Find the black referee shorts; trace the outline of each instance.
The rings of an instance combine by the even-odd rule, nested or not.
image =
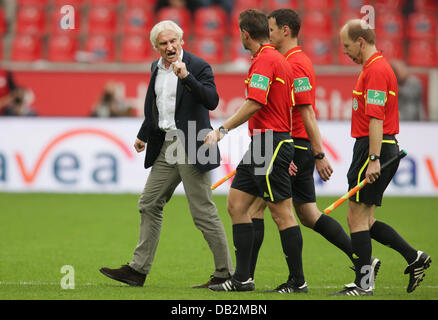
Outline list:
[[[257,137],[252,137],[250,145],[242,160],[236,168],[236,172],[231,187],[255,196],[263,198],[266,201],[274,202],[286,199],[291,198],[291,181],[288,169],[294,155],[294,146],[292,138],[288,132],[273,132],[271,141],[265,141],[265,132]]]
[[[384,192],[395,174],[398,168],[400,161],[397,161],[384,170],[382,170],[379,178],[373,183],[367,185],[358,192],[354,196],[350,197],[350,200],[371,205],[381,206]],[[361,138],[357,138],[354,146],[352,162],[347,175],[349,187],[349,190],[356,186],[361,181],[365,179],[365,175],[369,161],[369,137],[363,137]],[[380,158],[380,163],[381,165],[398,154],[399,150],[398,143],[394,136],[383,135],[383,137]]]
[[[315,160],[310,142],[306,139],[298,138],[293,138],[295,151],[294,158],[293,160],[298,168],[297,176],[291,176],[292,194],[293,201],[304,203],[309,203],[316,202],[315,187],[314,177],[313,176],[315,168]]]

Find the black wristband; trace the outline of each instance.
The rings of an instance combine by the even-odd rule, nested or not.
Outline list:
[[[220,133],[223,133],[224,135],[228,134],[228,129],[226,129],[222,126],[221,125],[218,129]]]
[[[321,152],[319,153],[315,155],[314,154],[314,158],[320,160],[324,158],[325,157],[325,153]]]

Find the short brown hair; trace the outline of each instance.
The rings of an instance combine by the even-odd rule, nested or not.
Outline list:
[[[353,20],[351,20],[347,22],[348,28],[348,34],[349,38],[353,41],[357,41],[358,38],[361,37],[369,44],[374,45],[376,41],[376,35],[374,29],[373,29],[364,21],[357,19]],[[366,24],[367,28],[364,28],[363,24]]]
[[[266,16],[262,11],[255,9],[250,9],[240,13],[239,18],[239,26],[241,30],[247,31],[253,40],[261,41],[264,40],[269,39],[269,25],[268,20]]]
[[[280,28],[284,26],[288,26],[291,31],[291,35],[294,39],[295,38],[297,37],[300,30],[301,24],[301,20],[298,14],[294,10],[290,9],[277,9],[272,12],[268,15],[268,19],[273,18],[274,18],[278,27]]]

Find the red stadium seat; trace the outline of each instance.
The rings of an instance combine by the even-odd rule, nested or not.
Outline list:
[[[157,0],[125,0],[125,5],[129,8],[144,8],[152,10],[156,7],[157,3]]]
[[[362,16],[360,13],[360,11],[342,11],[344,12],[340,12],[339,19],[339,25],[338,23],[339,28],[343,26],[347,21],[351,19],[362,18]]]
[[[227,32],[227,28],[228,24],[226,11],[220,7],[216,6],[209,7],[202,7],[196,10],[194,14],[194,28],[196,36],[200,36],[217,37],[217,38],[225,36]]]
[[[211,64],[219,64],[224,62],[224,54],[223,50],[224,44],[222,39],[216,39],[207,37],[203,38],[198,36],[193,43],[193,50],[194,54],[202,58]]]
[[[45,22],[46,17],[45,14],[45,10],[40,7],[34,6],[26,6],[24,7],[20,7],[17,12],[16,21],[16,32],[22,34],[35,34],[39,35],[43,33],[45,28]]]
[[[304,9],[307,11],[331,11],[335,9],[335,4],[334,0],[305,0],[304,3]]]
[[[3,8],[0,8],[0,35],[2,35],[6,33],[7,29],[7,20],[5,16],[5,14]]]
[[[233,7],[235,9],[232,11],[236,11],[239,15],[242,11],[253,8],[258,9],[263,9],[263,0],[235,0]]]
[[[241,42],[240,36],[234,36],[233,38],[232,36],[229,46],[229,53],[230,51],[229,60],[231,62],[236,62],[240,60],[247,61],[249,64],[251,60],[251,55],[250,51],[246,50],[243,46]]]
[[[438,2],[435,0],[416,0],[415,2],[414,0],[414,5],[415,11],[426,12],[434,12],[438,11]]]
[[[231,35],[232,37],[240,35],[239,20],[239,18],[240,12],[239,12],[235,10],[231,13],[230,18],[230,29]]]
[[[303,49],[315,65],[327,65],[333,63],[333,55],[332,40],[324,37],[322,38],[310,37],[312,38],[305,38],[304,42]]]
[[[389,38],[377,37],[377,39],[376,48],[382,52],[384,57],[388,60],[392,60],[395,59],[400,60],[404,60],[404,55],[402,43],[401,41],[394,41],[394,39],[393,38]]]
[[[429,67],[436,67],[438,64],[438,56],[436,42],[433,40],[411,40],[409,44],[408,53],[408,64],[412,66]]]
[[[379,12],[381,10],[398,11],[400,11],[402,10],[406,0],[393,0],[389,1],[387,0],[375,0],[375,7],[376,12]]]
[[[271,11],[278,9],[285,8],[289,8],[295,10],[296,12],[299,8],[298,9],[299,0],[268,0],[267,7],[268,5],[268,10]]]
[[[324,13],[320,11],[307,11],[302,17],[302,25],[300,33],[304,36],[331,37],[334,33],[332,22],[332,16],[328,14]]]
[[[90,9],[88,19],[88,32],[92,34],[101,34],[110,35],[115,33],[117,25],[117,16],[116,11],[110,8],[104,7],[94,7]]]
[[[358,13],[360,13],[361,8],[365,5],[372,4],[372,1],[362,0],[340,0],[340,10],[341,12],[354,11]]]
[[[18,0],[17,3],[17,4],[19,7],[30,6],[39,6],[41,7],[46,6],[49,4],[50,0]]]
[[[121,47],[121,61],[129,63],[138,63],[145,62],[151,60],[151,50],[152,50],[150,41],[146,37],[137,35],[133,35],[129,36],[125,36],[122,40]]]
[[[13,61],[29,61],[29,62],[38,60],[42,59],[42,50],[41,41],[40,37],[32,35],[16,35],[12,42],[12,48],[11,57]]]
[[[403,17],[401,13],[391,12],[392,13],[386,12],[377,15],[376,24],[376,34],[378,39],[381,37],[397,39],[400,39],[404,37],[404,31],[403,29],[404,21]]]
[[[89,5],[92,7],[103,7],[101,6],[108,7],[113,7],[118,6],[120,1],[118,0],[88,0]]]
[[[433,39],[437,37],[437,21],[436,17],[432,14],[422,12],[420,13],[413,13],[408,16],[408,24],[407,28],[408,32],[408,37],[412,39]]]
[[[154,21],[153,13],[144,8],[133,7],[131,8],[127,8],[124,12],[122,16],[122,20],[123,32],[124,34],[133,35],[144,35],[148,34],[152,27],[153,27]]]
[[[191,34],[191,15],[189,10],[184,8],[168,7],[162,7],[157,13],[157,21],[167,20],[171,20],[178,24],[184,32],[187,35]]]
[[[84,5],[87,1],[88,0],[54,0],[54,2],[55,6],[59,7],[60,6],[66,5],[70,5],[76,8],[78,8]]]
[[[74,29],[63,29],[61,23],[64,18],[65,20],[65,14],[61,13],[62,6],[53,8],[49,15],[48,28],[48,32],[52,34],[59,34],[63,33],[74,34],[78,34],[82,31],[81,28],[81,10],[74,10]]]
[[[85,50],[93,56],[93,61],[98,62],[112,62],[115,56],[114,47],[114,41],[112,37],[99,35],[91,35],[86,39],[85,46]]]
[[[48,42],[48,60],[54,62],[76,62],[76,54],[78,47],[78,42],[76,36],[60,35],[51,36]]]

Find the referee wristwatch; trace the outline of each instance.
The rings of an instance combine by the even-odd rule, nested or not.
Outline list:
[[[220,133],[225,135],[229,133],[228,132],[229,130],[224,128],[223,126],[220,126],[218,129]]]
[[[321,152],[319,153],[315,155],[314,154],[314,158],[318,160],[322,160],[325,156],[325,153]]]
[[[376,154],[373,154],[369,155],[370,162],[371,161],[375,161],[380,159],[380,156],[377,156]]]

